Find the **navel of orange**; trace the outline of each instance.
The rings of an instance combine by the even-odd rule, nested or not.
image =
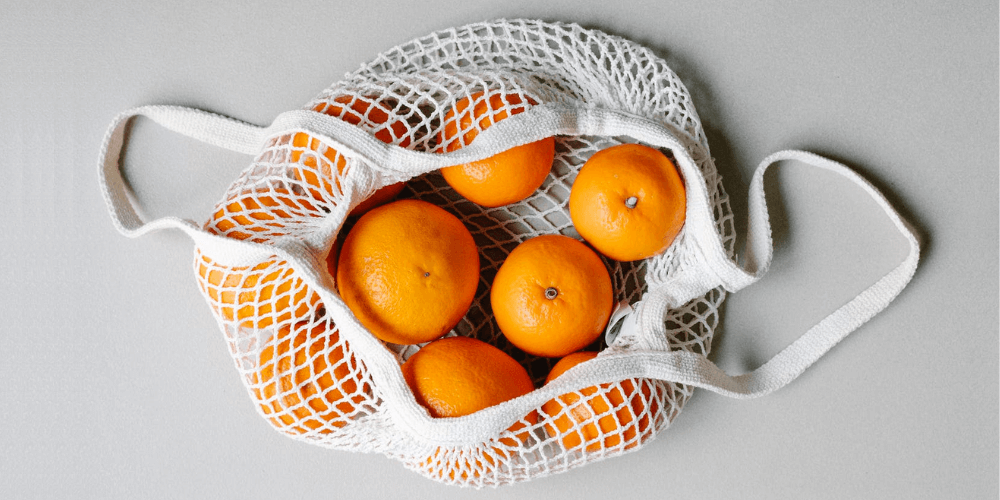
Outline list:
[[[574,226],[581,236],[603,255],[621,261],[632,261],[647,258],[660,253],[667,249],[680,232],[685,220],[686,201],[684,184],[673,162],[659,150],[640,144],[623,144],[598,151],[584,164],[573,183],[569,200],[569,211]]]
[[[601,335],[610,317],[614,303],[612,284],[608,271],[599,257],[582,242],[563,235],[541,235],[523,242],[512,251],[500,267],[492,284],[490,302],[499,328],[511,343],[530,354],[548,357],[560,357],[586,347]]]

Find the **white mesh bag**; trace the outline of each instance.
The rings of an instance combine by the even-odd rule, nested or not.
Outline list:
[[[268,128],[193,109],[169,106],[140,107],[121,114],[112,122],[100,156],[100,177],[115,227],[129,237],[164,228],[183,229],[196,243],[194,266],[198,284],[217,318],[242,381],[260,414],[281,432],[297,440],[337,450],[384,453],[433,480],[466,486],[502,485],[544,476],[641,448],[669,426],[697,386],[736,398],[758,397],[786,385],[834,345],[893,300],[915,272],[919,251],[917,239],[874,187],[842,165],[801,151],[784,151],[764,159],[750,185],[747,249],[740,265],[735,262],[733,217],[691,97],[675,74],[649,50],[623,39],[570,24],[501,20],[440,31],[390,49],[324,91],[302,109],[280,114]],[[339,298],[325,261],[338,236],[350,230],[349,212],[384,186],[406,182],[400,197],[426,200],[459,217],[472,234],[481,254],[480,285],[471,309],[450,335],[471,336],[501,347],[527,368],[537,388],[525,396],[459,418],[433,418],[415,399],[401,375],[400,363],[421,347],[383,344],[364,328]],[[490,284],[504,258],[520,242],[542,233],[576,236],[566,205],[576,173],[593,152],[626,141],[657,147],[674,159],[687,188],[686,224],[667,251],[642,261],[623,263],[605,259],[620,306],[612,321],[621,331],[594,345],[602,353],[542,387],[553,360],[529,356],[507,343],[493,320],[488,298]],[[911,245],[905,261],[754,372],[729,377],[707,359],[723,298],[762,277],[771,261],[771,239],[762,181],[765,168],[780,160],[793,160],[834,171],[852,180],[874,198]],[[169,217],[145,222],[138,216],[121,176],[119,162],[128,119],[140,115],[199,140],[255,156],[204,223]],[[491,156],[515,146],[555,135],[556,154],[551,173],[537,192],[521,202],[498,208],[483,208],[459,196],[443,180],[438,169]],[[459,100],[480,92],[500,92],[520,107],[456,151],[447,152],[441,131],[444,114]]]

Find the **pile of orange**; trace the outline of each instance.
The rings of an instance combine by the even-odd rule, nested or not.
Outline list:
[[[639,144],[623,144],[596,152],[581,169],[572,187],[569,202],[570,217],[579,234],[603,254],[618,261],[633,261],[647,258],[665,251],[678,235],[685,220],[686,201],[684,184],[673,162],[659,150]]]
[[[328,267],[343,301],[371,333],[387,343],[423,345],[400,368],[416,399],[435,418],[463,416],[531,392],[535,387],[524,368],[508,354],[484,342],[464,337],[445,337],[468,312],[480,284],[479,251],[469,230],[452,213],[424,201],[404,200],[383,204],[400,192],[402,185],[383,188],[355,209],[358,218],[339,246],[329,251]],[[597,353],[581,351],[595,342],[607,326],[615,302],[611,278],[599,254],[621,261],[639,260],[663,252],[680,233],[686,210],[684,184],[671,160],[659,150],[636,143],[598,150],[581,169],[570,191],[569,210],[573,224],[586,243],[563,235],[540,235],[517,246],[501,265],[490,288],[490,304],[500,330],[511,344],[531,355],[561,359],[550,372],[546,384],[571,367],[595,357]],[[324,422],[337,422],[357,405],[346,394],[369,389],[350,373],[333,367],[353,364],[348,352],[336,351],[331,358],[315,358],[301,334],[293,338],[285,332],[261,351],[257,394],[265,413],[279,428],[312,429]],[[543,406],[545,432],[567,448],[591,451],[614,447],[632,448],[650,431],[658,408],[653,382],[640,379],[585,388],[553,399]],[[543,183],[554,162],[554,136],[504,151],[483,160],[441,169],[443,177],[456,192],[481,206],[494,207],[515,203],[533,194]],[[256,269],[257,279],[233,278],[233,290],[217,293],[218,309],[226,320],[245,320],[257,328],[300,317],[299,304],[314,304],[310,294],[289,275],[269,276]],[[532,98],[515,93],[477,92],[455,102],[443,117],[437,152],[445,154],[467,146],[484,130],[537,104]],[[220,234],[242,239],[268,238],[270,225],[297,215],[314,213],[311,200],[274,193],[234,200],[218,211],[210,226]],[[292,137],[292,161],[316,204],[340,187],[335,179],[346,163],[337,152],[302,132]],[[366,127],[381,141],[407,147],[411,136],[406,124],[378,99],[337,98],[314,109]],[[452,465],[464,477],[494,466],[495,457],[527,440],[540,415],[533,413],[511,428],[490,452]],[[267,297],[283,292],[288,303],[271,303],[269,324],[254,324],[266,296],[256,283],[268,279],[274,283]],[[278,378],[272,367],[296,366],[313,385],[297,386],[298,378]],[[213,274],[206,257],[202,273],[205,283],[223,288],[223,277]]]

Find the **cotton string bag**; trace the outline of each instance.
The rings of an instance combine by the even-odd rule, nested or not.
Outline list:
[[[749,186],[747,247],[737,262],[732,212],[690,95],[674,72],[650,50],[624,39],[575,25],[527,20],[498,20],[439,31],[389,49],[326,89],[301,109],[280,114],[264,128],[201,110],[175,106],[144,106],[121,113],[110,126],[99,157],[100,180],[115,227],[129,238],[166,228],[182,230],[195,241],[194,270],[200,290],[217,318],[238,372],[257,411],[279,431],[292,438],[335,450],[382,453],[436,481],[465,486],[495,486],[537,478],[640,449],[666,429],[698,387],[734,398],[757,398],[783,387],[895,298],[915,273],[920,247],[910,228],[873,186],[842,164],[802,151],[781,151],[762,160]],[[383,187],[406,182],[400,197],[429,201],[458,216],[473,235],[481,256],[480,282],[472,308],[450,334],[473,337],[501,347],[525,366],[538,388],[531,393],[463,417],[434,419],[416,400],[401,375],[400,364],[421,347],[385,344],[367,332],[339,297],[325,261],[338,236],[350,229],[349,212]],[[542,387],[554,360],[527,355],[505,342],[489,309],[489,286],[504,258],[519,243],[543,233],[576,236],[566,205],[575,174],[594,152],[623,143],[639,143],[658,148],[674,160],[684,181],[687,199],[685,228],[665,252],[641,261],[625,263],[605,259],[619,304],[600,354]],[[754,371],[733,377],[707,359],[724,298],[763,277],[771,262],[772,244],[762,176],[769,166],[788,159],[841,174],[872,197],[910,245],[905,261]],[[170,216],[146,222],[138,215],[119,170],[127,123],[141,115],[185,136],[253,156],[252,164],[231,184],[214,211],[199,222]],[[464,199],[443,182],[439,168],[487,158],[504,150],[555,135],[557,151],[551,173],[533,196],[512,205],[486,209]],[[474,141],[448,153],[441,134],[444,114],[460,100],[481,91],[499,93],[528,108],[480,131]],[[577,421],[569,417],[575,404],[564,403],[554,415],[544,412],[544,404],[558,398],[587,404],[594,416]]]

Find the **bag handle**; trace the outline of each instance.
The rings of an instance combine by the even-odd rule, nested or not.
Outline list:
[[[543,130],[523,130],[516,122],[524,120],[524,115],[490,127],[489,135],[495,138],[492,142],[479,141],[457,151],[441,154],[414,151],[385,144],[366,131],[338,118],[308,110],[295,110],[282,113],[266,128],[218,114],[184,106],[155,105],[133,108],[117,115],[106,133],[99,157],[99,179],[115,228],[127,237],[136,237],[158,229],[175,228],[183,230],[201,244],[199,233],[203,233],[195,222],[175,217],[166,217],[144,222],[130,196],[120,170],[120,161],[128,123],[136,116],[144,116],[174,132],[233,151],[253,155],[262,151],[268,136],[295,130],[303,130],[331,144],[339,151],[362,159],[369,163],[381,166],[382,173],[397,181],[450,165],[482,159],[497,153],[513,144],[521,144],[542,138]],[[546,130],[555,128],[559,119],[560,109],[538,109],[543,114],[535,118],[535,122],[542,122]]]
[[[868,194],[883,211],[900,233],[906,238],[910,248],[907,258],[897,268],[905,277],[898,287],[896,293],[903,288],[915,271],[919,254],[919,244],[912,230],[881,193],[865,179],[843,164],[809,152],[797,150],[787,150],[774,153],[764,159],[756,170],[750,184],[748,202],[748,235],[744,266],[740,267],[731,261],[723,278],[734,283],[737,290],[761,278],[769,269],[773,254],[773,245],[769,218],[764,189],[764,175],[769,167],[781,161],[794,160],[813,167],[830,171],[848,179]],[[895,270],[886,276],[894,274]]]
[[[246,154],[257,154],[272,127],[260,127],[225,116],[193,108],[168,105],[152,105],[134,108],[123,112],[115,117],[105,135],[98,161],[98,176],[104,198],[116,229],[125,236],[133,238],[161,229],[180,229],[193,239],[198,246],[210,254],[226,253],[230,265],[254,264],[275,256],[301,264],[311,258],[308,250],[299,242],[289,239],[277,247],[227,238],[204,231],[195,221],[172,216],[146,221],[139,215],[136,205],[130,197],[120,169],[121,154],[124,146],[126,128],[131,119],[137,116],[145,116],[170,130],[203,142]]]
[[[203,142],[246,154],[255,154],[261,146],[265,128],[260,127],[220,115],[192,108],[165,105],[137,107],[121,113],[114,118],[104,138],[99,158],[99,177],[104,197],[116,228],[123,234],[130,237],[136,237],[154,230],[169,228],[179,228],[190,234],[191,230],[198,231],[198,225],[190,220],[173,217],[166,217],[147,222],[138,214],[134,203],[127,194],[127,189],[120,168],[120,160],[125,138],[125,131],[131,119],[137,116],[144,116],[170,130]]]
[[[753,398],[768,394],[786,385],[797,377],[839,342],[891,303],[913,277],[919,260],[920,247],[914,232],[878,190],[854,171],[839,163],[805,151],[788,150],[775,153],[765,158],[755,172],[749,190],[749,210],[747,248],[744,267],[728,259],[724,262],[716,262],[715,272],[719,273],[727,289],[739,289],[761,278],[770,266],[773,254],[771,230],[764,189],[763,175],[772,164],[787,160],[795,160],[814,167],[828,170],[847,178],[872,197],[908,243],[910,252],[898,266],[807,331],[790,345],[752,372],[731,377],[703,355],[679,351],[642,355],[644,367],[638,370],[646,376],[705,388],[727,396],[742,399]],[[640,320],[646,329],[655,316],[668,306],[669,298],[660,298],[660,308],[645,303],[623,328],[637,328]]]

